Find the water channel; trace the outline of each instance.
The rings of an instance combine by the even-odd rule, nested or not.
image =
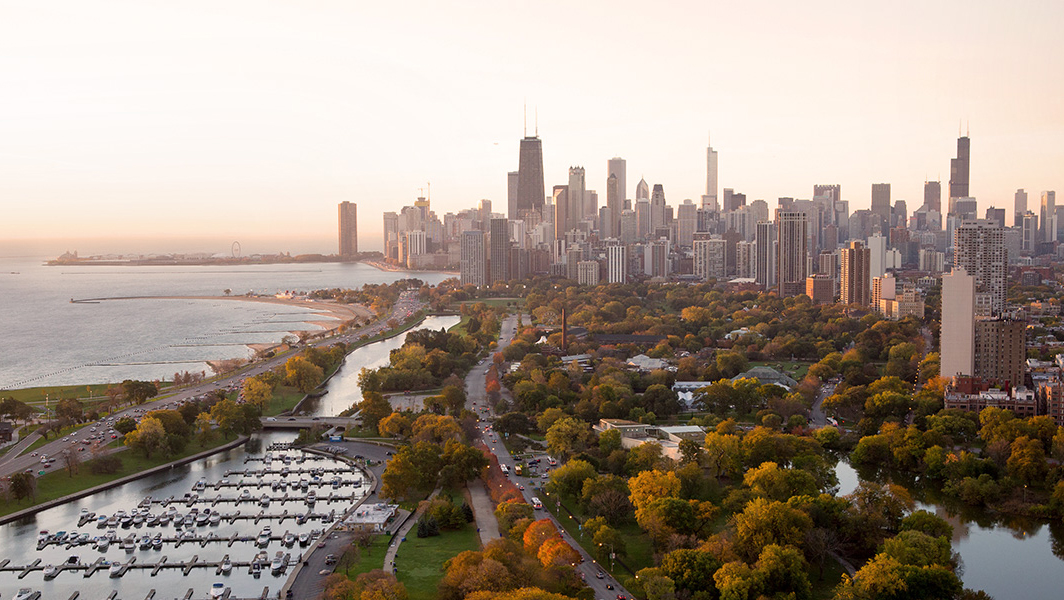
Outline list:
[[[285,480],[290,484],[312,476],[295,472],[283,478],[279,473],[259,474],[253,470],[264,468],[261,459],[271,444],[292,441],[296,432],[256,434],[248,444],[95,494],[0,527],[0,560],[9,559],[8,565],[26,566],[40,558],[39,567],[62,564],[73,556],[86,565],[100,558],[125,564],[135,557],[137,564],[158,563],[165,555],[168,565],[192,560],[218,562],[227,554],[232,562],[249,563],[264,549],[271,561],[278,551],[291,555],[292,560],[315,545],[285,547],[276,539],[263,549],[254,543],[263,526],[270,525],[274,535],[309,533],[331,525],[315,518],[298,525],[294,520],[245,520],[177,529],[174,525],[117,527],[114,531],[119,540],[133,533],[138,541],[145,535],[172,538],[190,528],[198,538],[209,534],[225,540],[200,543],[163,542],[161,549],[136,549],[128,553],[116,543],[101,553],[90,544],[70,547],[52,544],[38,550],[38,533],[46,529],[51,536],[60,531],[85,533],[91,538],[105,535],[110,528],[98,528],[95,519],[78,527],[81,510],[110,516],[118,511],[131,512],[147,495],[156,500],[196,493],[202,498],[237,498],[246,487],[252,499],[239,502],[175,504],[182,515],[192,508],[216,510],[223,514],[266,514],[342,513],[368,491],[368,483],[359,472],[325,473],[316,495],[327,498],[330,493],[347,495],[346,501],[318,502],[311,508],[304,499],[261,506],[260,496],[282,497],[285,492],[271,490],[271,482]],[[180,598],[191,588],[196,599],[207,598],[212,583],[221,582],[232,590],[232,598],[258,597],[266,586],[275,598],[288,574],[271,574],[268,563],[259,578],[251,575],[247,566],[233,568],[229,575],[218,575],[216,568],[196,567],[186,577],[181,569],[165,568],[152,575],[153,569],[132,568],[119,578],[111,578],[106,567],[85,578],[83,571],[62,571],[53,579],[45,579],[42,569],[33,570],[20,579],[18,571],[0,571],[0,598],[13,598],[21,587],[40,591],[42,599],[66,600],[77,590],[85,600],[104,599],[114,590],[122,600],[139,600],[155,589],[157,599]],[[391,350],[403,345],[404,334],[354,350],[327,387],[329,393],[307,410],[313,415],[334,415],[362,399],[356,378],[362,367],[374,368],[387,364]],[[446,328],[458,323],[458,316],[428,317],[419,328]],[[317,460],[301,465],[294,462],[289,468],[341,468],[344,464],[330,459]],[[213,488],[212,484],[224,480],[240,486]],[[154,503],[149,511],[159,515],[167,509]],[[193,489],[201,479],[207,484],[204,490]],[[228,540],[234,533],[241,539],[230,546]],[[340,486],[331,486],[332,478],[341,477]],[[288,489],[293,497],[307,494]],[[294,460],[302,453],[289,451]],[[281,469],[276,459],[272,471]],[[246,469],[253,469],[246,477],[241,473]]]
[[[997,600],[1023,598],[1028,600],[1057,599],[1062,597],[1061,586],[1064,582],[1064,523],[1054,524],[1032,519],[991,516],[984,511],[963,505],[922,486],[904,482],[905,487],[912,493],[918,509],[927,510],[948,521],[954,528],[952,547],[961,557],[963,568],[961,578],[966,588],[985,591]],[[862,479],[858,471],[844,461],[840,461],[836,469],[840,485],[839,496],[851,493]]]

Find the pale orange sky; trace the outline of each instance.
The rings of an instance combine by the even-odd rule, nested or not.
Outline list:
[[[924,178],[947,180],[960,120],[971,122],[973,191],[981,210],[992,204],[1011,211],[1015,188],[1026,188],[1033,208],[1042,189],[1064,190],[1064,41],[1064,3],[963,1],[903,2],[496,2],[84,2],[0,2],[0,239],[197,236],[185,250],[227,250],[230,240],[300,239],[298,250],[335,251],[336,202],[357,201],[363,249],[379,247],[380,213],[411,202],[429,180],[434,208],[440,214],[488,199],[504,210],[507,171],[516,169],[523,101],[538,109],[547,185],[565,182],[568,165],[586,166],[589,187],[603,192],[606,160],[618,154],[628,160],[628,196],[641,175],[664,187],[670,204],[703,194],[707,132],[720,154],[720,184],[774,204],[778,196],[810,197],[814,183],[840,183],[852,210],[868,206],[871,182],[891,182],[894,199],[906,199],[910,212],[921,203]],[[282,244],[244,242],[245,251],[276,251]],[[95,250],[122,250],[121,243],[100,241]]]

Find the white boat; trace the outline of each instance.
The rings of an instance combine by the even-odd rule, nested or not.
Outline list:
[[[109,548],[110,543],[110,539],[106,537],[100,537],[96,542],[95,547],[97,551],[104,552]]]
[[[257,578],[261,576],[262,567],[261,562],[257,559],[252,561],[250,569],[251,569],[251,573],[253,577]]]
[[[161,550],[163,542],[161,536],[156,536],[152,541],[152,550]]]
[[[132,518],[133,525],[142,525],[145,521],[145,516],[141,513],[137,512]]]
[[[284,535],[282,542],[283,545],[290,547],[294,544],[296,539],[294,535],[289,532]]]
[[[119,522],[118,516],[112,516],[106,519],[106,526],[109,528],[113,528],[117,526]]]
[[[42,572],[45,579],[51,579],[55,577],[58,573],[58,569],[54,565],[48,564],[43,568]]]
[[[201,491],[205,490],[206,486],[206,482],[204,479],[200,479],[192,488],[196,491]]]
[[[109,571],[109,577],[114,578],[120,576],[122,565],[120,561],[116,561],[111,564]]]
[[[150,537],[145,536],[140,539],[139,545],[139,550],[147,550],[151,548],[152,541]]]
[[[232,564],[229,559],[225,559],[222,563],[220,567],[222,574],[228,575],[232,570]]]
[[[256,541],[256,545],[264,547],[268,545],[271,539],[271,535],[272,533],[269,527],[265,527],[259,534]]]
[[[146,525],[150,527],[154,527],[158,525],[160,521],[160,517],[153,514],[149,514],[146,519]]]
[[[271,573],[275,574],[275,575],[280,573],[284,567],[282,554],[279,550],[271,563]]]
[[[32,597],[36,593],[30,588],[21,588],[18,592],[14,599],[15,600],[27,600]]]
[[[166,513],[172,517],[173,516],[178,512],[177,508],[173,505],[169,505],[167,508]]]
[[[218,582],[212,584],[210,591],[210,598],[221,598],[224,594],[225,588],[224,583]]]
[[[245,488],[241,493],[239,497],[241,501],[251,500],[251,494],[249,490]]]
[[[201,526],[207,524],[210,518],[210,513],[204,512],[197,515],[196,520],[196,524]]]
[[[270,498],[266,495],[265,494],[261,496],[260,501],[260,506],[264,507],[268,507],[270,504]]]
[[[308,533],[304,532],[299,534],[298,539],[300,546],[306,546],[309,544],[310,538]]]
[[[105,528],[107,525],[109,517],[105,515],[99,515],[97,518],[97,528]]]
[[[51,536],[47,530],[41,530],[38,535],[38,542],[43,542],[48,540]]]
[[[210,515],[209,520],[210,525],[218,525],[221,520],[221,516],[219,512],[215,512]]]
[[[315,504],[317,499],[316,494],[313,490],[306,496],[306,501],[308,505],[312,505]]]

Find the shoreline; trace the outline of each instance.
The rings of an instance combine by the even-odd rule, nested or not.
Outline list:
[[[30,506],[25,509],[0,517],[0,526],[20,519],[69,502],[107,490],[173,467],[191,462],[243,445],[249,440],[251,436],[239,436],[232,441],[204,451],[129,475],[58,498]]]
[[[417,274],[422,272],[431,273],[441,273],[458,276],[461,272],[452,270],[440,269],[427,269],[421,270],[405,268],[383,262],[379,260],[368,259],[359,261],[361,263],[372,267],[384,272],[403,273]]]

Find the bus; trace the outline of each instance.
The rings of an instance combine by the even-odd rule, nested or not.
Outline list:
[[[503,473],[507,475],[509,474],[509,468],[508,466],[504,464],[500,464],[500,468]]]
[[[531,503],[534,509],[536,510],[540,510],[544,507],[543,506],[541,502],[538,498],[539,497],[535,497],[531,498]]]

